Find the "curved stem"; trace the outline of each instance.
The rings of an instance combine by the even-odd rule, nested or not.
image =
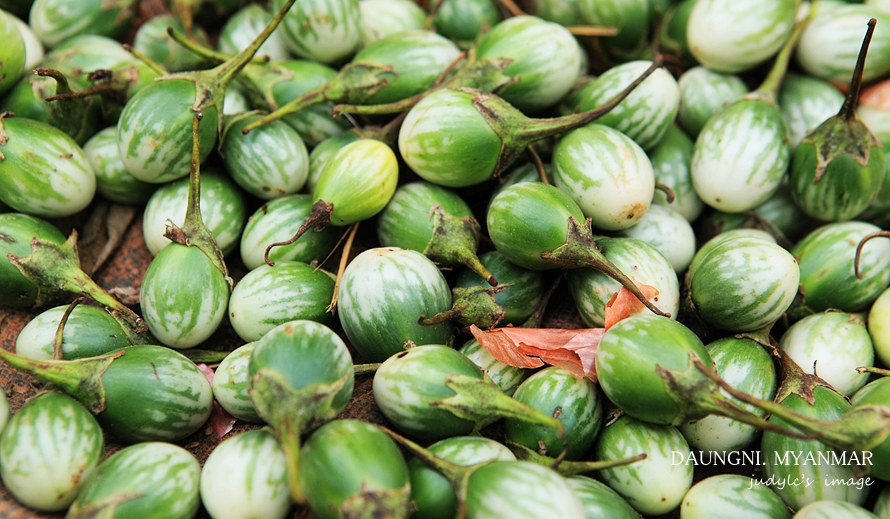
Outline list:
[[[52,360],[63,360],[63,357],[64,329],[68,319],[77,305],[83,303],[86,299],[82,297],[78,297],[68,305],[64,311],[53,337],[52,348]]]
[[[288,240],[273,243],[267,246],[264,253],[264,262],[270,266],[275,266],[269,257],[271,250],[275,247],[289,245],[296,242],[305,232],[312,228],[322,229],[329,224],[333,210],[333,205],[325,202],[322,200],[318,200],[313,204],[310,215],[304,221],[296,233]]]
[[[527,150],[538,173],[540,179],[542,183],[547,184],[551,184],[549,177],[542,159],[533,146],[529,146]]]
[[[348,262],[354,241],[360,222],[356,222],[350,226],[347,237],[341,256],[336,275],[334,287],[331,301],[325,310],[330,313],[334,313],[338,300],[338,294],[342,276]]]
[[[662,183],[656,183],[655,188],[665,194],[667,203],[673,203],[676,197],[674,190],[667,185]]]
[[[862,250],[867,242],[874,238],[883,237],[890,238],[890,231],[880,230],[869,234],[862,238],[857,245],[855,252],[854,263],[854,271],[856,279],[862,280],[863,276],[860,269],[861,256]]]

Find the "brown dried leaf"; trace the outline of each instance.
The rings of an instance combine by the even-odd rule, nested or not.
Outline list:
[[[607,330],[612,326],[623,319],[630,316],[647,310],[646,306],[629,290],[623,286],[614,294],[607,303],[604,316],[604,328]],[[660,293],[655,287],[641,283],[631,278],[648,301]]]
[[[505,327],[484,331],[472,324],[470,330],[478,342],[496,359],[508,365],[525,368],[536,368],[545,365],[557,366],[567,370],[577,377],[585,377],[596,381],[595,360],[595,352],[604,332],[604,328],[567,329]]]
[[[226,434],[232,430],[237,419],[228,413],[218,402],[214,401],[212,405],[212,411],[207,423],[211,434],[217,438],[223,438]],[[198,363],[197,366],[211,384],[215,373],[214,370],[204,363]]]

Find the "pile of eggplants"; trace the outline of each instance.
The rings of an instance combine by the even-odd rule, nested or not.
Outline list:
[[[882,0],[820,0],[432,0],[167,0],[154,16],[136,0],[35,0],[0,3],[0,324],[6,311],[28,318],[18,331],[4,330],[0,361],[34,382],[24,396],[0,380],[0,481],[17,507],[66,517],[283,518],[298,513],[324,518],[628,517],[890,517],[890,160],[890,4]],[[107,287],[80,260],[81,222],[99,205],[133,211],[149,265],[129,287]]]

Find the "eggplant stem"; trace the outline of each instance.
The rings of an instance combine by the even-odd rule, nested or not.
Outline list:
[[[338,266],[332,297],[330,303],[326,308],[326,312],[333,313],[337,305],[339,288],[352,248],[354,241],[360,222],[356,222],[350,226]]]
[[[61,317],[58,325],[54,334],[52,345],[52,360],[63,360],[63,340],[64,328],[70,315],[78,304],[83,303],[88,299],[82,296],[74,299],[65,309]]]
[[[665,194],[667,203],[670,204],[674,202],[676,198],[675,192],[672,188],[665,184],[661,183],[656,183],[655,188]]]
[[[126,50],[160,76],[167,76],[170,72],[160,64],[156,62],[146,55],[129,44],[123,44],[123,48]]]
[[[540,156],[535,150],[533,146],[528,146],[527,150],[538,173],[540,179],[542,183],[547,184],[551,184],[550,180],[548,175],[543,161]]]
[[[203,58],[214,60],[218,62],[223,62],[231,58],[231,56],[201,45],[193,39],[181,34],[172,27],[168,25],[167,33],[174,41],[189,51]],[[268,58],[254,58],[264,63],[269,61]]]
[[[856,368],[858,373],[872,373],[881,376],[890,376],[890,370],[878,368],[873,366],[862,366]]]
[[[616,27],[598,26],[591,26],[584,25],[580,26],[570,26],[565,28],[574,36],[587,37],[611,37],[617,35],[618,31]]]
[[[855,111],[858,106],[862,85],[862,81],[867,53],[875,28],[877,21],[875,18],[871,18],[868,22],[865,36],[861,45],[852,77],[849,91],[841,108],[838,114],[848,121],[854,120],[856,116]]]
[[[854,274],[857,279],[862,280],[863,276],[860,267],[862,250],[867,242],[874,238],[883,237],[890,238],[890,231],[880,230],[869,234],[862,238],[857,245],[854,258]]]
[[[273,243],[267,246],[264,253],[264,260],[267,265],[274,266],[274,262],[270,261],[270,252],[275,247],[290,245],[294,243],[311,228],[322,229],[330,223],[331,214],[333,210],[333,205],[325,202],[322,200],[318,200],[313,204],[311,213],[304,221],[301,226],[293,236],[287,240]]]

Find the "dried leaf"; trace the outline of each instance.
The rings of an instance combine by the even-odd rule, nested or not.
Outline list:
[[[604,316],[604,326],[606,330],[623,319],[630,316],[647,310],[646,306],[629,290],[623,286],[614,294],[607,303]],[[655,287],[641,283],[631,278],[647,300],[650,300],[660,293]]]
[[[232,430],[237,419],[228,413],[219,403],[214,400],[211,414],[208,420],[210,432],[217,438],[223,437]],[[198,363],[197,366],[211,384],[215,373],[214,370],[204,363]]]
[[[470,331],[476,339],[495,359],[508,365],[525,368],[535,368],[547,365],[557,366],[567,370],[577,377],[586,377],[596,381],[595,360],[596,349],[604,333],[604,328],[566,329],[506,327],[484,331],[472,324]]]

